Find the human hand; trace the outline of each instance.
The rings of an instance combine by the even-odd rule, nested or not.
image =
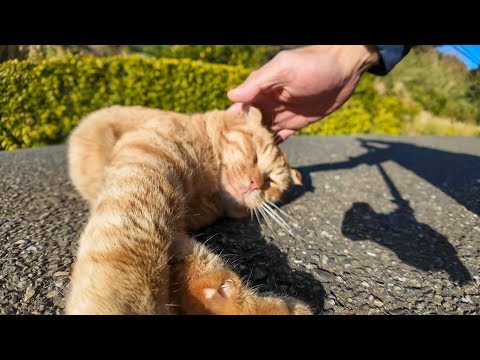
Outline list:
[[[262,110],[265,124],[276,134],[279,142],[283,141],[300,129],[323,118],[336,110],[346,102],[352,95],[363,73],[371,66],[378,62],[379,56],[374,46],[356,45],[316,45],[281,52],[269,62],[259,69],[251,73],[244,83],[235,89],[228,91],[228,97],[234,104],[228,111],[239,112],[243,106],[252,104]]]

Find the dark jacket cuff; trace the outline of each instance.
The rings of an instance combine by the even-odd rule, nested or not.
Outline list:
[[[385,75],[389,73],[409,52],[413,45],[375,45],[379,51],[380,59],[379,64],[373,66],[367,71],[376,75]]]

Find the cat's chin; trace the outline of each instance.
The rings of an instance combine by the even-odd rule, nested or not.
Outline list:
[[[243,199],[243,201],[245,205],[248,209],[256,209],[261,207],[263,202],[262,195],[262,191],[257,189],[248,192],[244,194]]]

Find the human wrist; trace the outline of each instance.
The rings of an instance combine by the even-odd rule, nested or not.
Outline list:
[[[380,62],[380,54],[377,47],[374,45],[362,45],[361,47],[363,48],[365,53],[364,64],[364,71],[366,71]]]
[[[380,55],[376,46],[372,45],[312,45],[301,49],[304,51],[317,54],[319,56],[326,56],[337,66],[341,69],[343,74],[348,77],[354,76],[354,77],[359,78],[364,72],[377,65],[380,61]]]
[[[360,75],[379,62],[380,58],[378,51],[375,46],[367,45],[336,45],[333,50],[336,54],[338,61],[346,67],[346,69],[351,71],[356,72]]]

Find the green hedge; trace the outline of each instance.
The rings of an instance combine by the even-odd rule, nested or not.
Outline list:
[[[412,121],[421,110],[419,105],[401,100],[397,97],[390,95],[379,95],[374,89],[374,75],[366,74],[361,81],[358,86],[355,93],[349,101],[338,110],[322,120],[315,123],[301,130],[299,134],[316,134],[329,135],[352,134],[364,134],[368,133],[398,135],[403,133],[404,126],[407,122]]]
[[[115,104],[132,105],[141,105],[182,112],[199,112],[214,109],[224,109],[231,105],[226,95],[228,90],[241,83],[251,71],[243,67],[205,63],[184,59],[166,59],[152,58],[136,55],[124,57],[95,57],[74,55],[39,62],[11,60],[0,64],[0,143],[0,148],[10,150],[22,147],[30,147],[62,142],[83,116],[97,109]],[[366,76],[360,83],[354,96],[345,106],[325,119],[302,130],[301,134],[345,134],[376,133],[401,134],[404,122],[410,119],[419,111],[418,107],[412,106],[390,95],[377,95],[373,87],[373,76]]]
[[[293,47],[288,45],[131,45],[130,48],[132,51],[157,57],[176,58],[187,58],[214,63],[233,65],[241,65],[247,67],[259,67],[275,56],[279,51]]]
[[[171,59],[156,59],[139,56],[98,58],[83,56],[69,56],[61,59],[50,59],[37,64],[29,60],[21,61],[14,60],[0,64],[0,134],[0,145],[2,149],[12,150],[21,147],[29,147],[61,142],[84,115],[99,108],[115,104],[148,106],[182,112],[205,111],[218,108],[226,108],[230,104],[226,95],[227,91],[244,80],[249,71],[241,67],[203,63],[198,61]]]
[[[462,61],[453,56],[439,53],[433,46],[414,47],[409,55],[401,62],[383,79],[389,90],[399,83],[403,83],[410,97],[426,110],[437,116],[446,117],[459,121],[475,121],[480,125],[480,91],[474,91],[480,88],[480,77],[476,71],[468,71]]]

